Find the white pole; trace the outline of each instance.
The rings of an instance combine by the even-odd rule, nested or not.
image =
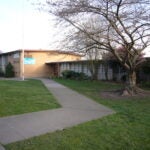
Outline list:
[[[24,80],[24,49],[22,49],[22,80]]]
[[[24,65],[24,0],[22,0],[22,80],[24,80],[24,70],[25,72]]]

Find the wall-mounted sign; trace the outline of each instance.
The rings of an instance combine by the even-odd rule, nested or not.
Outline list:
[[[35,59],[33,58],[24,58],[24,64],[35,64]]]

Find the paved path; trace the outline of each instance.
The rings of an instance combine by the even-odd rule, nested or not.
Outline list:
[[[1,144],[0,146],[0,150],[5,150],[5,149]]]
[[[51,92],[62,106],[62,108],[51,110],[49,110],[18,115],[8,117],[4,117],[0,118],[0,143],[2,144],[6,144],[22,140],[50,132],[63,129],[69,127],[88,121],[100,118],[107,115],[114,113],[111,109],[107,108],[80,94],[66,87],[51,80],[47,79],[41,79],[42,81],[45,85]]]

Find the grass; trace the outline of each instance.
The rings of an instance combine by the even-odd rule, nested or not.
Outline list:
[[[121,85],[113,83],[97,82],[83,81],[63,80],[57,79],[57,81],[90,97],[96,101],[114,109],[117,113],[100,119],[81,124],[77,126],[60,131],[55,132],[36,137],[23,141],[10,144],[5,146],[7,150],[113,150],[111,149],[118,150],[149,150],[150,148],[150,99],[149,97],[141,99],[139,98],[130,98],[122,100],[120,99],[115,100],[107,99],[100,97],[100,90],[106,90],[117,89],[121,87]]]
[[[33,112],[37,111],[50,109],[59,107],[59,104],[58,104],[53,96],[46,88],[42,83],[42,82],[37,80],[19,81],[1,80],[0,81],[0,117],[8,116],[13,115],[26,113]]]

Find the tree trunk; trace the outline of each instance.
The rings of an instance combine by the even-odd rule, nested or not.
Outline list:
[[[129,71],[129,86],[132,87],[136,87],[136,72],[135,71],[131,71],[130,73]]]
[[[98,80],[98,71],[99,63],[96,62],[96,60],[91,60],[88,65],[89,69],[91,73],[91,76],[92,80]]]
[[[136,87],[136,72],[134,69],[133,71],[129,71],[128,74],[128,83],[126,89],[130,95],[132,95],[137,94]]]
[[[93,78],[94,80],[98,80],[98,69],[96,67],[94,71]]]
[[[91,74],[92,80],[98,80],[98,71],[96,67],[95,67],[91,69]]]
[[[108,71],[109,69],[108,62],[104,62],[105,77],[106,81],[110,80],[108,78]]]

